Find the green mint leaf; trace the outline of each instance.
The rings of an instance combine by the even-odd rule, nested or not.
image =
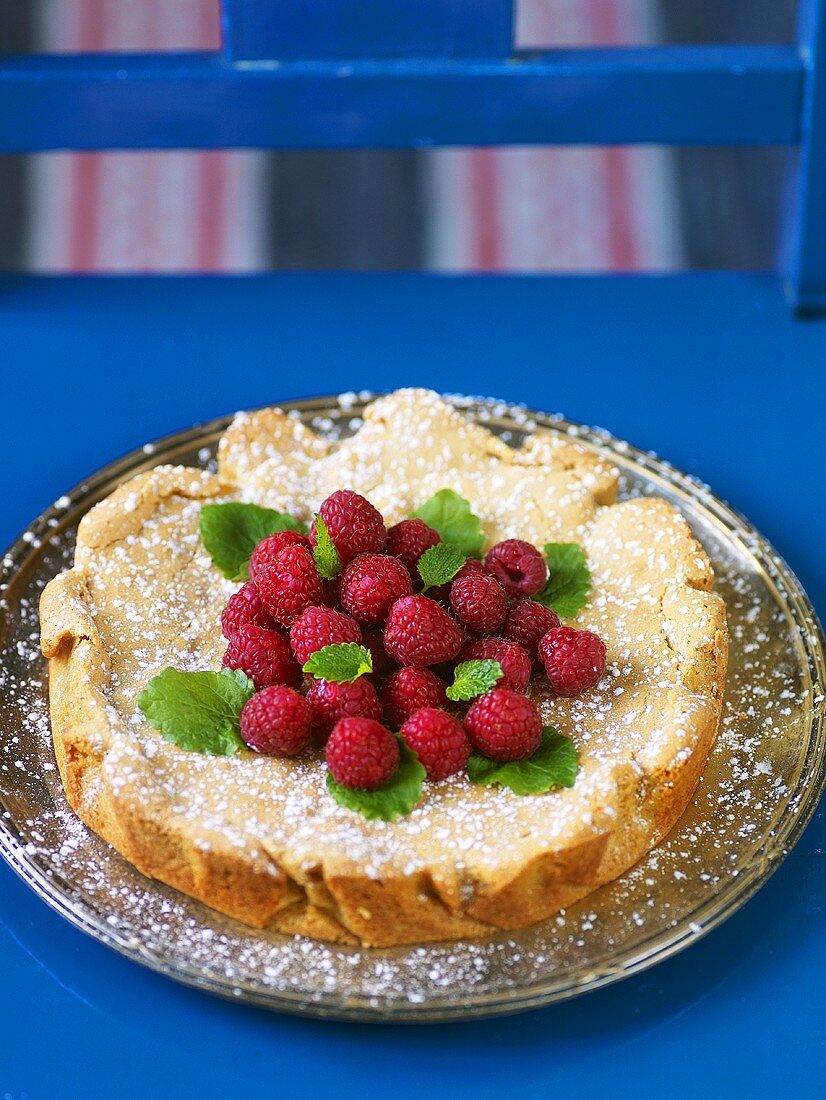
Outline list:
[[[541,743],[532,756],[522,760],[510,762],[495,761],[476,753],[471,754],[468,764],[468,778],[476,785],[500,785],[508,788],[518,795],[539,794],[558,787],[573,787],[578,770],[578,754],[571,740],[560,734],[552,727],[548,726],[543,730]]]
[[[431,547],[424,552],[417,563],[417,568],[424,585],[424,589],[445,584],[457,574],[467,560],[464,554],[453,544],[446,542],[442,542]]]
[[[243,581],[249,578],[248,565],[250,557],[258,542],[276,532],[290,530],[306,533],[306,525],[286,514],[250,503],[229,502],[204,505],[200,513],[199,527],[203,544],[215,564],[228,580]]]
[[[441,489],[412,514],[422,519],[429,525],[438,531],[444,541],[454,544],[464,554],[469,557],[479,556],[484,540],[480,519],[472,513],[469,502],[451,489]]]
[[[315,543],[313,554],[316,567],[320,575],[327,580],[331,580],[340,572],[342,565],[338,552],[330,536],[326,523],[319,513],[314,518],[314,527]]]
[[[351,789],[339,784],[328,771],[326,780],[328,791],[339,805],[362,814],[365,818],[392,821],[397,817],[409,814],[421,797],[422,786],[426,773],[417,756],[403,741],[399,740],[400,762],[396,771],[385,786],[375,791]]]
[[[169,667],[151,679],[136,702],[150,725],[159,730],[167,740],[184,749],[215,755],[232,755],[244,746],[240,733],[240,715],[244,705],[256,691],[252,682],[241,670],[183,672]]]
[[[545,545],[544,552],[549,570],[549,578],[542,590],[533,598],[554,610],[560,617],[568,619],[574,618],[587,602],[591,587],[590,574],[582,548],[576,543],[550,543]]]
[[[470,660],[457,665],[454,672],[454,683],[446,689],[447,698],[454,701],[467,701],[490,690],[504,674],[501,664],[494,660],[486,659],[484,660]]]
[[[303,667],[304,672],[325,680],[341,683],[351,683],[362,675],[372,673],[372,655],[367,648],[357,643],[337,643],[325,646],[313,653]]]

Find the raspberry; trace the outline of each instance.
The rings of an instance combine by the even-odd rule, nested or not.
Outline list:
[[[542,720],[536,707],[523,695],[506,688],[495,688],[473,702],[465,718],[465,727],[471,743],[476,750],[493,759],[507,761],[523,759],[531,755],[540,745],[542,730]]]
[[[270,686],[255,694],[243,707],[240,718],[241,734],[244,741],[253,751],[284,756],[296,756],[309,744],[312,721],[312,712],[304,697],[291,688],[284,686]]]
[[[558,616],[550,609],[535,601],[526,599],[518,602],[509,609],[502,632],[505,638],[518,644],[524,648],[532,660],[537,658],[539,642],[544,634],[561,624]]]
[[[460,771],[466,767],[470,753],[470,746],[464,727],[457,719],[443,710],[431,706],[418,710],[405,721],[401,728],[401,737],[418,756],[426,771],[428,778],[432,780],[443,779]]]
[[[500,582],[509,596],[514,598],[534,595],[545,585],[548,575],[548,569],[545,559],[538,549],[528,542],[517,539],[508,539],[493,546],[487,553],[484,560],[486,567]]]
[[[310,549],[310,542],[307,536],[291,530],[286,530],[269,536],[259,542],[252,553],[249,563],[249,572],[251,580],[256,581],[262,570],[272,564],[274,558],[282,549],[292,545],[300,545]]]
[[[442,607],[434,601],[424,596],[408,596],[395,601],[388,616],[384,638],[386,651],[391,658],[405,665],[426,666],[451,660],[457,656],[462,644],[462,633],[460,627]]]
[[[306,607],[322,603],[325,594],[323,582],[317,571],[311,553],[304,546],[294,545],[283,549],[276,554],[271,563],[259,573],[257,584],[263,604],[275,620],[288,627]]]
[[[250,623],[240,627],[230,640],[222,661],[222,667],[241,670],[251,679],[258,690],[277,684],[292,686],[298,686],[302,680],[301,670],[293,658],[287,638],[278,632]]]
[[[312,683],[307,692],[306,699],[312,710],[314,725],[323,736],[327,735],[339,720],[349,717],[363,717],[378,720],[382,717],[383,709],[373,684],[363,677],[351,683],[340,683],[320,679]]]
[[[387,533],[381,513],[361,495],[349,490],[339,490],[330,495],[320,506],[319,512],[325,523],[343,565],[347,563],[360,553],[383,551],[387,540]],[[315,542],[313,525],[310,541]]]
[[[332,731],[326,747],[326,763],[333,777],[343,786],[369,790],[375,790],[385,785],[398,767],[400,756],[399,744],[393,734],[378,722],[368,718],[354,717],[341,719]]]
[[[468,628],[478,634],[489,634],[500,626],[505,616],[507,605],[507,597],[500,583],[492,576],[475,572],[453,580],[450,592],[450,601],[459,620]]]
[[[601,639],[594,633],[586,630],[577,630],[563,625],[549,630],[540,641],[539,653],[554,691],[561,696],[575,696],[594,686],[600,678],[605,668],[606,648]]]
[[[386,679],[382,687],[381,696],[388,719],[395,726],[404,722],[417,711],[423,708],[437,708],[446,706],[446,684],[429,669],[409,666],[397,670]]]
[[[372,680],[380,680],[389,675],[397,666],[390,659],[385,652],[382,633],[378,630],[363,630],[362,644],[371,652],[373,671],[369,676]]]
[[[475,642],[466,649],[462,656],[462,660],[497,660],[503,669],[503,676],[497,683],[516,692],[525,693],[529,685],[532,667],[532,663],[526,651],[516,643],[497,637],[486,637]]]
[[[379,623],[385,620],[392,604],[401,597],[412,594],[412,586],[409,573],[403,564],[391,556],[376,554],[360,554],[344,570],[341,581],[341,602],[344,609],[362,623]]]
[[[357,623],[349,616],[339,611],[323,606],[309,606],[291,624],[289,635],[293,653],[299,664],[303,666],[313,653],[327,645],[352,642],[361,643],[362,639],[361,631]]]
[[[430,592],[431,598],[445,603],[449,602],[450,592],[453,584],[456,580],[463,579],[468,576],[478,574],[483,575],[487,573],[486,569],[480,560],[471,558],[467,560],[452,580],[443,585],[433,588]]]
[[[462,579],[471,575],[484,575],[488,572],[484,564],[481,560],[474,558],[468,558],[453,580]]]
[[[252,582],[246,582],[241,588],[230,597],[221,615],[221,627],[223,635],[226,639],[231,639],[241,626],[251,623],[262,627],[273,628],[275,623],[264,607],[259,595],[256,585]]]
[[[390,528],[388,534],[387,551],[402,562],[408,570],[414,582],[419,582],[417,564],[423,552],[442,541],[438,532],[419,518],[409,518],[401,521]]]

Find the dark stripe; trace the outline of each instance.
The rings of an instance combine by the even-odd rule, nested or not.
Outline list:
[[[674,149],[682,218],[684,254],[689,268],[769,269],[775,264],[787,151],[781,148],[682,147]],[[734,2],[709,4],[686,3],[681,0],[661,0],[661,13],[665,41],[676,43],[706,43],[711,42],[790,43],[795,39],[795,0],[752,0],[747,4]]]
[[[303,269],[400,270],[420,267],[422,260],[422,212],[420,156],[416,151],[340,151],[286,152],[273,154],[271,238],[274,266],[288,270]]]
[[[0,155],[0,269],[13,270],[22,267],[25,251],[25,239],[28,211],[27,192],[28,158],[16,155]],[[34,47],[35,5],[17,0],[0,0],[0,54],[31,52]]]

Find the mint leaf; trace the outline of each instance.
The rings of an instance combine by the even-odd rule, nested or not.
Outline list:
[[[339,805],[358,813],[369,819],[393,820],[397,817],[407,815],[421,798],[422,785],[426,775],[425,770],[415,753],[399,738],[400,760],[398,768],[385,786],[375,791],[358,790],[345,787],[337,782],[329,771],[326,779],[328,791]]]
[[[367,648],[357,643],[337,643],[325,646],[313,653],[303,666],[303,671],[318,678],[340,683],[351,683],[362,675],[372,673],[372,655]]]
[[[424,585],[424,589],[445,584],[455,576],[466,562],[466,556],[454,545],[447,542],[441,542],[427,549],[421,556],[417,564],[417,568]]]
[[[573,619],[587,603],[591,587],[590,574],[582,548],[576,543],[550,543],[545,545],[544,552],[549,570],[549,578],[542,590],[533,598],[554,610],[561,618]]]
[[[229,502],[216,504],[207,504],[202,507],[199,522],[199,529],[204,546],[215,564],[228,580],[243,581],[249,578],[248,565],[250,557],[259,541],[277,532],[291,529],[306,534],[307,526],[289,515],[250,503]]]
[[[331,580],[340,572],[342,565],[338,552],[330,536],[326,523],[319,513],[314,515],[314,529],[315,545],[313,551],[313,555],[317,570],[324,579]]]
[[[484,541],[480,519],[472,513],[469,502],[451,489],[441,489],[412,514],[422,519],[429,525],[438,531],[444,541],[454,544],[464,554],[471,557],[479,555]]]
[[[255,690],[252,682],[241,670],[183,672],[169,667],[151,679],[139,697],[137,704],[151,726],[161,731],[165,739],[184,749],[215,755],[231,755],[245,746],[240,734],[240,712]]]
[[[495,761],[476,753],[471,754],[468,764],[468,778],[476,785],[500,785],[508,788],[518,795],[539,794],[558,787],[573,787],[578,770],[578,754],[571,740],[560,734],[553,727],[549,726],[543,730],[541,744],[534,753],[526,759],[512,762]]]
[[[457,665],[454,671],[454,683],[446,689],[447,698],[454,701],[467,701],[490,690],[504,674],[501,664],[497,661],[488,659],[466,661]]]

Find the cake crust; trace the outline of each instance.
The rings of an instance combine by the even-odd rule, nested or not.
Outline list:
[[[727,658],[725,606],[713,592],[711,565],[680,514],[664,500],[645,498],[616,504],[617,472],[610,464],[569,439],[539,431],[516,450],[428,391],[408,390],[375,401],[354,438],[339,443],[320,438],[291,416],[272,408],[237,418],[220,441],[218,475],[182,467],[161,467],[133,479],[92,510],[81,523],[74,567],[48,584],[41,600],[42,650],[49,659],[50,709],[57,762],[70,805],[82,820],[142,871],[247,924],[330,940],[378,946],[482,936],[542,920],[624,872],[671,829],[692,795],[719,726]],[[366,494],[392,524],[441,488],[450,487],[467,497],[482,520],[487,545],[506,537],[582,543],[593,573],[593,596],[576,623],[599,631],[607,643],[610,676],[579,700],[561,700],[535,690],[544,719],[576,742],[582,765],[573,789],[520,797],[507,790],[473,787],[463,776],[428,785],[420,806],[397,822],[368,821],[334,803],[326,793],[318,757],[298,763],[242,752],[236,757],[209,757],[180,750],[147,726],[134,701],[147,680],[163,667],[219,668],[222,646],[217,617],[234,585],[223,580],[200,546],[196,522],[203,502],[246,499],[307,518],[328,493],[343,486]]]

